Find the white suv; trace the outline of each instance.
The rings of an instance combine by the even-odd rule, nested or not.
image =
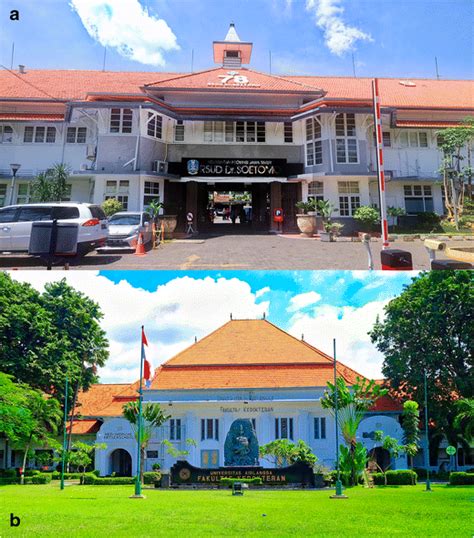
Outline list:
[[[0,209],[0,252],[15,252],[28,251],[32,227],[32,223],[38,221],[51,221],[56,219],[60,222],[69,223],[75,223],[79,224],[77,255],[82,256],[99,247],[105,245],[108,233],[108,222],[104,212],[100,206],[82,203],[66,202],[50,202],[46,203],[36,203],[4,207]]]

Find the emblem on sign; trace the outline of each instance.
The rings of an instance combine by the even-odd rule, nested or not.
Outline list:
[[[191,471],[188,469],[184,468],[179,471],[179,476],[181,480],[186,481],[191,477]]]
[[[199,171],[199,161],[196,159],[189,159],[187,163],[187,170],[190,175],[197,175]]]
[[[249,81],[247,77],[248,76],[240,75],[238,72],[234,71],[230,71],[225,75],[219,75],[219,77],[224,85],[230,82],[233,82],[234,84],[241,85],[248,85]]]

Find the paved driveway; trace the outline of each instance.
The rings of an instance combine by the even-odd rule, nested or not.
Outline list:
[[[156,250],[148,251],[146,256],[139,257],[131,253],[113,253],[103,254],[91,253],[81,260],[69,260],[70,269],[107,270],[220,270],[224,269],[243,270],[300,270],[341,269],[364,270],[368,268],[367,254],[363,243],[342,240],[332,243],[324,243],[317,239],[308,239],[297,236],[255,235],[244,235],[201,236],[191,239],[176,240],[163,244]],[[429,269],[429,259],[422,241],[417,240],[409,242],[399,241],[391,243],[391,247],[411,251],[415,269]],[[36,259],[25,256],[3,255],[0,259],[0,269],[45,269],[45,264]],[[381,240],[372,240],[371,245],[376,270],[381,268],[380,262]],[[474,247],[474,241],[458,240],[447,243],[456,246]],[[56,267],[63,268],[65,260],[58,260]]]

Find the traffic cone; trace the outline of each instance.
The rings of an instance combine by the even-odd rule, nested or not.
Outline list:
[[[140,231],[138,238],[137,247],[136,245],[135,255],[138,256],[144,256],[146,255],[145,248],[143,240],[143,236],[141,232]]]

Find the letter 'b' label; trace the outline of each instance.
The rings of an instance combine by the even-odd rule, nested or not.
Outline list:
[[[10,526],[13,527],[18,527],[20,524],[20,518],[11,513],[10,516]]]

